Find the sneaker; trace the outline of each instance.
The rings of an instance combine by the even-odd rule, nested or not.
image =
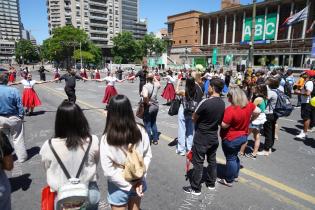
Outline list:
[[[183,187],[184,192],[187,193],[194,195],[198,195],[197,196],[201,195],[201,191],[195,190],[192,189],[191,186],[186,186],[188,187]]]
[[[262,156],[268,156],[271,154],[267,151],[263,151],[265,150],[258,152],[257,155]]]
[[[314,127],[310,129],[308,129],[308,132],[312,133],[315,132],[315,127]]]
[[[304,131],[300,131],[302,132],[300,134],[296,136],[296,138],[304,140],[306,137],[306,133],[305,135]]]
[[[231,187],[233,186],[232,183],[228,183],[225,179],[218,179],[218,181],[217,182],[221,184],[226,186]]]
[[[252,153],[245,154],[246,157],[254,160],[256,159],[256,155],[253,155],[253,153]]]
[[[212,191],[216,190],[215,189],[215,185],[207,185],[207,188]]]

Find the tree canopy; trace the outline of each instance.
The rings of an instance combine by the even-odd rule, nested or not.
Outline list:
[[[16,61],[21,64],[21,63],[26,62],[24,63],[33,62],[37,62],[39,59],[38,51],[37,51],[36,47],[32,44],[30,40],[19,40],[21,41],[17,42],[15,51]]]
[[[149,56],[161,56],[162,53],[166,51],[166,42],[163,40],[155,37],[152,33],[144,36],[144,38],[140,40],[135,40],[133,37],[131,32],[121,32],[117,36],[113,38],[114,47],[112,48],[112,52],[114,59],[115,63],[128,63],[133,62],[136,60],[140,60],[144,57]]]
[[[82,54],[82,58],[85,64],[92,64],[96,65],[101,62],[102,57],[101,56],[101,50],[90,41],[89,42],[88,36],[86,32],[80,29],[75,28],[72,26],[65,26],[63,27],[57,28],[53,30],[53,34],[51,38],[45,39],[41,48],[41,58],[46,59],[51,61],[55,61],[59,64],[64,64],[64,66],[69,67],[74,60],[80,60]],[[81,44],[81,54],[77,52],[80,48]]]

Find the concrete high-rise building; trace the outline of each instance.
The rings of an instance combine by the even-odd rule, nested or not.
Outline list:
[[[17,0],[1,0],[0,3],[0,63],[11,63],[14,55],[15,43],[15,41],[20,39],[21,37],[21,22],[19,6],[19,1]]]
[[[97,45],[102,48],[109,48],[112,44],[112,39],[115,35],[121,31],[121,15],[121,1],[119,0],[51,0],[46,0],[48,19],[49,33],[52,34],[53,29],[59,27],[67,25],[72,25],[76,28],[84,29],[88,34],[91,40]]]
[[[139,0],[121,0],[122,2],[122,7],[121,5],[122,11],[122,31],[128,31],[133,33],[134,38],[138,39],[142,39],[143,37],[147,32],[147,24],[146,20],[139,20]]]

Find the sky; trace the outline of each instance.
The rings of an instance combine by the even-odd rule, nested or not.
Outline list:
[[[140,0],[140,18],[146,18],[148,23],[148,32],[156,32],[162,28],[166,28],[165,22],[167,22],[167,16],[173,15],[178,13],[185,12],[191,10],[196,10],[204,12],[209,12],[216,11],[220,9],[220,0]],[[20,0],[20,9],[22,22],[26,30],[31,30],[31,34],[35,37],[38,43],[41,44],[43,40],[47,39],[49,37],[48,30],[48,22],[47,15],[46,0]],[[241,0],[241,4],[247,4],[253,1],[251,0]]]

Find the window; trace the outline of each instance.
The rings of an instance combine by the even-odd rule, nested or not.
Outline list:
[[[185,40],[185,43],[188,43],[188,40]]]
[[[198,31],[196,31],[196,34],[198,34]]]
[[[179,40],[179,44],[181,44],[181,40]]]
[[[177,42],[173,41],[173,45],[174,44]]]
[[[195,43],[197,43],[197,39],[196,38]]]

